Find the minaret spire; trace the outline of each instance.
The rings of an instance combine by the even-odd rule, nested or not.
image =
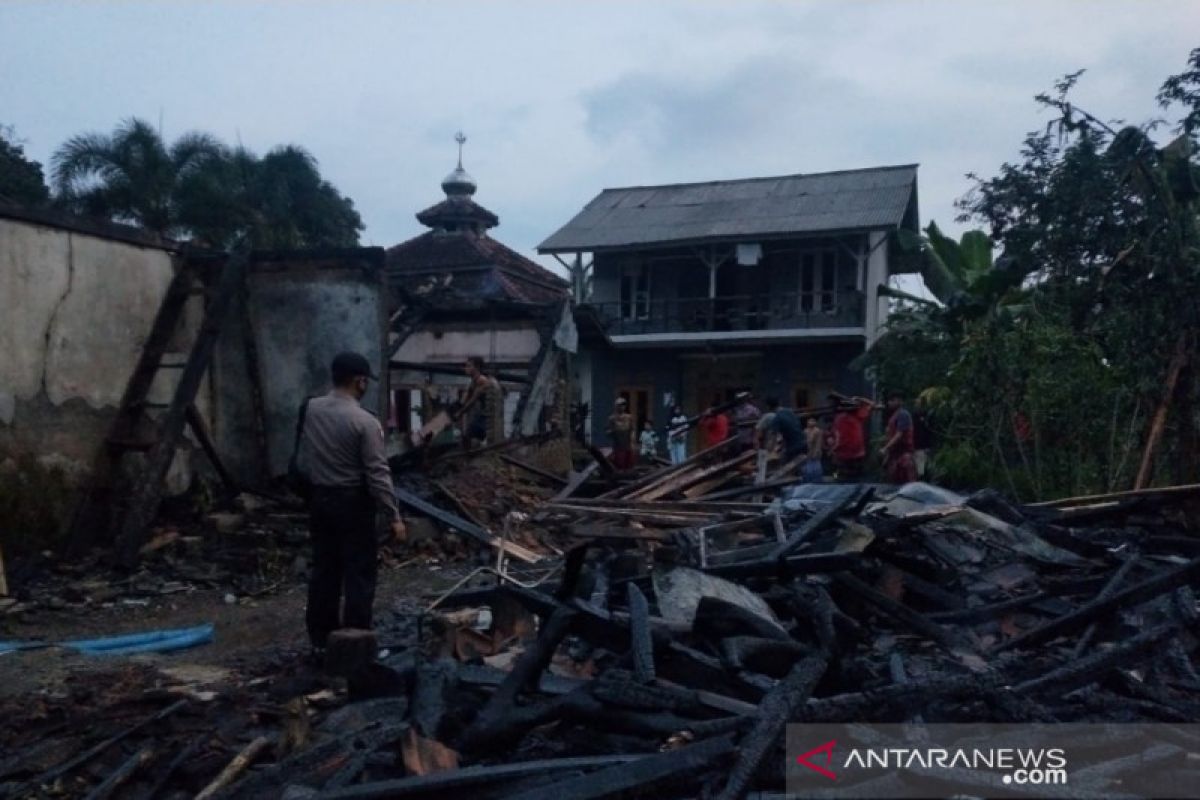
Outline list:
[[[467,138],[460,129],[456,134],[454,138],[458,145],[458,162],[457,167],[460,171],[462,168],[462,158],[463,146],[466,142]]]

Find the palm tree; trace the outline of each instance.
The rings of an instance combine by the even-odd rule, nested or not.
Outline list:
[[[321,177],[316,159],[301,147],[289,145],[273,149],[259,162],[256,189],[258,194],[254,206],[260,213],[256,243],[263,247],[291,248],[358,245],[358,232],[364,227],[351,199],[342,195],[328,182]]]
[[[111,135],[88,133],[77,135],[63,144],[53,156],[53,179],[58,201],[71,211],[136,225],[160,235],[175,235],[182,232],[174,194],[183,179],[220,155],[222,146],[213,136],[195,132],[187,133],[168,146],[159,132],[143,119],[131,118],[120,123]]]
[[[351,201],[320,176],[316,160],[303,148],[290,145],[274,149],[261,159],[242,147],[223,151],[183,177],[176,193],[180,222],[198,241],[210,246],[229,247],[234,241],[245,240],[258,249],[289,249],[357,245],[362,222]]]
[[[88,133],[70,138],[53,156],[53,177],[58,203],[74,212],[132,224],[167,237],[190,238],[206,246],[224,248],[243,240],[257,248],[302,248],[357,245],[363,224],[351,201],[321,177],[316,160],[305,149],[292,145],[277,147],[261,158],[243,147],[229,148],[207,133],[187,133],[168,146],[157,130],[141,119],[131,118],[121,123],[111,135]]]
[[[175,198],[180,224],[188,230],[196,243],[206,246],[220,248],[230,247],[247,238],[248,232],[256,229],[258,215],[255,209],[255,185],[259,169],[259,160],[252,152],[240,146],[232,149],[223,147],[218,157],[209,159],[183,176],[176,189]]]

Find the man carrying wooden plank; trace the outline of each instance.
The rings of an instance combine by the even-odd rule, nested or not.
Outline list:
[[[767,401],[769,421],[762,432],[765,437],[773,433],[778,436],[783,446],[783,459],[785,463],[790,462],[807,452],[807,444],[801,424],[795,413],[790,408],[782,407],[777,397],[769,397]]]
[[[472,442],[476,441],[484,445],[498,443],[504,439],[503,422],[503,393],[498,380],[486,373],[483,358],[473,355],[465,363],[464,370],[471,383],[460,413],[460,419],[465,418],[469,419],[463,430],[463,445],[469,448]]]

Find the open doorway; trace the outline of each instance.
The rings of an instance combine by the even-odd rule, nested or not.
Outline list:
[[[630,412],[634,419],[634,430],[640,433],[644,422],[649,419],[653,422],[651,399],[653,394],[653,388],[644,386],[618,387],[617,396],[626,400]]]

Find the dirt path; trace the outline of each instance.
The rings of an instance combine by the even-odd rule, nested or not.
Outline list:
[[[302,658],[308,649],[304,628],[305,587],[299,579],[269,595],[227,603],[224,590],[201,590],[156,598],[147,605],[116,605],[106,608],[55,611],[47,609],[5,620],[0,627],[0,639],[57,641],[214,624],[214,641],[205,645],[169,654],[144,654],[133,656],[86,656],[64,647],[0,654],[0,700],[62,691],[75,679],[110,671],[122,661],[160,668],[214,668],[252,674],[258,667],[285,657]],[[444,574],[424,566],[381,569],[375,605],[377,620],[411,609],[415,602],[431,597],[453,582],[455,571]]]

